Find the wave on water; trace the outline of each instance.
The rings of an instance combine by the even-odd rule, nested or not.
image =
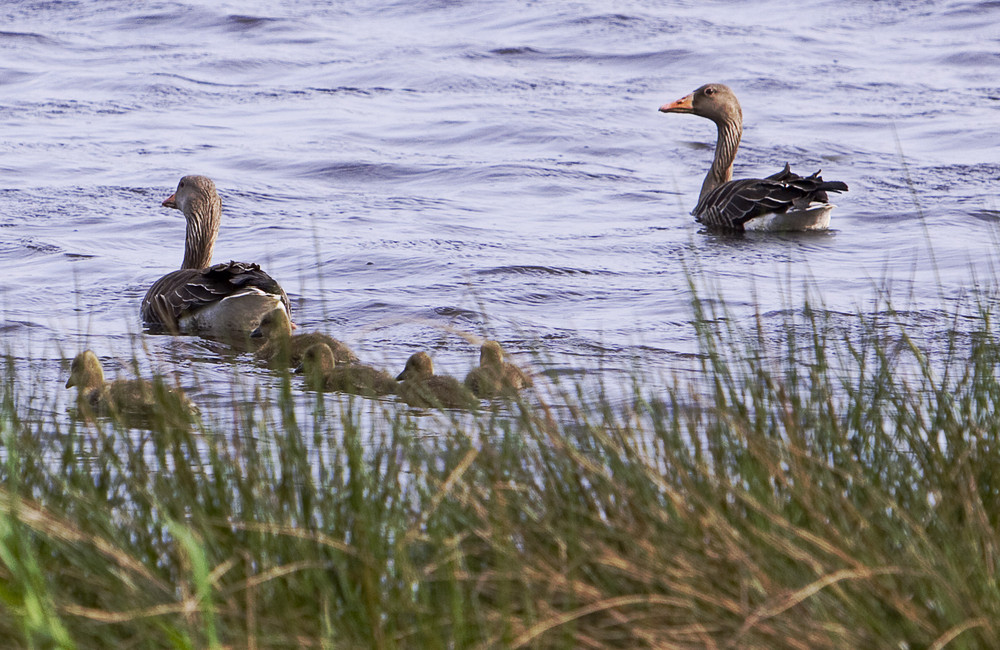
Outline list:
[[[553,267],[530,265],[510,265],[476,270],[476,275],[502,275],[506,274],[525,275],[550,275],[554,276],[571,275],[590,275],[609,274],[609,272],[590,269]]]

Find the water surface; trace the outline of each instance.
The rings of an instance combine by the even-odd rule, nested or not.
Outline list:
[[[633,372],[659,378],[689,367],[695,347],[689,279],[724,296],[736,320],[750,327],[757,312],[776,322],[808,280],[828,309],[849,319],[874,305],[878,287],[889,282],[918,310],[927,308],[933,329],[951,325],[941,300],[992,279],[997,236],[1000,133],[1000,4],[993,2],[765,2],[572,2],[315,2],[122,2],[6,2],[0,9],[0,311],[6,346],[63,402],[67,358],[89,346],[116,372],[113,360],[138,356],[147,365],[174,372],[204,403],[225,402],[231,380],[273,385],[274,377],[242,355],[201,339],[142,336],[137,306],[150,282],[181,263],[184,229],[180,213],[159,207],[184,173],[211,175],[223,194],[224,218],[215,258],[258,261],[287,289],[300,327],[331,332],[369,361],[398,371],[412,351],[430,349],[440,371],[463,376],[477,356],[476,336],[499,338],[518,360],[552,376],[618,385]],[[848,184],[828,233],[731,236],[706,233],[688,216],[711,158],[716,129],[701,117],[658,114],[657,107],[709,81],[725,82],[740,96],[746,121],[735,177],[772,174],[787,161],[801,174],[815,171]]]

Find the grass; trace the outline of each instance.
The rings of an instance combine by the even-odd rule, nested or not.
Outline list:
[[[762,318],[752,331],[738,329],[718,303],[694,300],[692,319],[701,347],[698,381],[636,379],[626,404],[569,387],[475,416],[436,417],[434,435],[408,411],[386,401],[319,399],[306,422],[286,389],[272,409],[238,414],[195,431],[127,432],[106,421],[71,425],[25,416],[43,387],[22,385],[13,366],[6,366],[0,405],[3,458],[0,496],[0,637],[20,647],[460,648],[715,647],[820,648],[975,648],[996,646],[1000,616],[1000,418],[999,346],[992,332],[992,296],[954,307],[955,326],[934,340],[890,306],[846,319],[803,304],[776,328]]]

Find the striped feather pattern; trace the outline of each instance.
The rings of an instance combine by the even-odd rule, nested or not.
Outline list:
[[[703,197],[692,212],[697,221],[709,227],[743,231],[745,222],[768,213],[783,213],[791,209],[804,209],[813,203],[828,203],[827,192],[842,192],[848,190],[847,184],[837,181],[824,181],[818,172],[808,177],[803,177],[791,172],[787,164],[782,171],[763,179],[746,179],[728,182],[718,186]]]
[[[142,301],[141,316],[145,325],[153,330],[175,333],[179,330],[179,321],[185,314],[216,303],[245,289],[256,288],[263,292],[280,296],[281,301],[290,314],[290,305],[286,294],[277,283],[255,263],[231,261],[217,264],[205,269],[183,269],[169,273],[158,280],[152,285]]]

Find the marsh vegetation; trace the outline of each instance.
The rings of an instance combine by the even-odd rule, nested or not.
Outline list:
[[[997,636],[1000,495],[999,346],[992,329],[995,295],[978,295],[957,302],[949,318],[963,327],[922,329],[919,315],[883,308],[848,317],[805,305],[786,311],[781,326],[739,330],[718,302],[695,300],[691,316],[702,348],[691,376],[636,378],[625,401],[557,383],[476,413],[412,411],[397,401],[301,392],[288,374],[273,404],[235,404],[230,419],[206,420],[193,429],[130,430],[109,419],[71,421],[41,416],[48,386],[30,385],[9,362],[3,378],[0,516],[0,636],[25,647],[765,647],[989,647]],[[306,417],[292,402],[309,399]]]

